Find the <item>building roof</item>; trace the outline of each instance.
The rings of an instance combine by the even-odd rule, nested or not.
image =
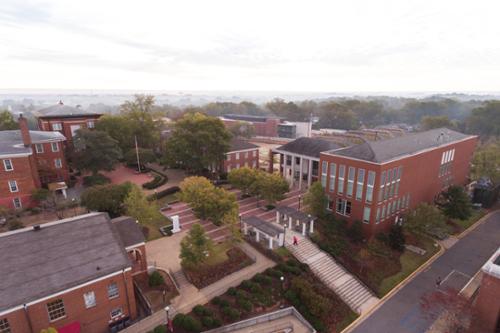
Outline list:
[[[332,155],[344,156],[376,163],[381,163],[389,161],[402,156],[414,154],[427,149],[434,148],[465,139],[475,137],[444,128],[439,128],[427,131],[379,141],[370,141],[333,151],[327,152]]]
[[[222,116],[223,119],[234,120],[244,121],[253,122],[265,122],[269,119],[280,119],[280,118],[273,116],[265,116],[251,115],[231,114],[227,114]]]
[[[13,154],[31,154],[32,152],[31,147],[24,147],[23,141],[20,130],[7,130],[3,131],[0,131],[0,155]],[[55,131],[29,131],[33,143],[40,143],[58,141],[65,141],[66,139],[64,135],[59,132]]]
[[[242,220],[245,223],[254,227],[260,231],[272,237],[274,237],[284,232],[284,229],[276,224],[274,224],[270,222],[265,221],[255,216],[250,216],[248,217],[243,217]]]
[[[140,227],[134,218],[126,216],[122,216],[111,220],[112,224],[116,229],[125,247],[133,246],[145,242],[145,239]]]
[[[500,246],[496,251],[484,265],[483,264],[482,271],[485,273],[500,279]]]
[[[258,146],[247,141],[235,138],[232,138],[230,142],[230,145],[229,152],[234,152],[244,150],[252,149],[256,149],[260,148]]]
[[[324,139],[316,138],[302,137],[285,144],[275,149],[278,151],[283,151],[292,153],[302,155],[319,158],[321,152],[325,152],[343,147],[338,143]]]
[[[99,116],[100,114],[95,113],[83,110],[82,109],[66,105],[61,101],[54,105],[39,110],[34,113],[41,118],[67,117],[88,116]]]
[[[301,222],[309,222],[316,219],[316,217],[301,211],[289,206],[278,206],[277,205],[276,210],[282,214],[283,214],[287,215],[291,217],[295,220],[299,220]]]
[[[90,213],[83,215],[40,225],[40,230],[35,230],[31,227],[0,234],[0,261],[2,265],[0,272],[0,312],[24,304],[34,301],[124,269],[132,266],[117,231],[112,225],[106,213]]]

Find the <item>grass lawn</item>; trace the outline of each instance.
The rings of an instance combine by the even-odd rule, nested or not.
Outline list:
[[[206,261],[202,264],[205,266],[214,266],[224,262],[228,260],[228,258],[227,251],[234,246],[227,242],[224,242],[219,244],[214,245],[214,247],[212,255],[208,257]]]
[[[459,227],[459,229],[458,233],[460,233],[467,229],[487,213],[488,212],[484,209],[474,209],[473,208],[471,217],[465,220],[453,219],[452,220],[453,223]]]
[[[439,248],[434,246],[435,241],[428,237],[423,236],[418,238],[418,246],[426,250],[426,254],[422,256],[408,250],[405,250],[399,259],[401,266],[401,271],[391,276],[387,277],[382,281],[380,285],[377,293],[379,297],[382,297],[419,267],[438,251]]]
[[[146,232],[142,231],[146,234],[146,240],[149,241],[157,239],[163,237],[163,236],[160,231],[159,228],[171,224],[170,220],[164,216],[160,214],[158,214],[158,218],[148,224],[142,224],[143,230],[147,228]]]

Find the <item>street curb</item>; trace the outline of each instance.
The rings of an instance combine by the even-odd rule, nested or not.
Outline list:
[[[374,305],[368,311],[361,315],[354,321],[350,325],[343,329],[340,333],[347,333],[354,329],[366,319],[377,309],[382,305],[398,291],[405,285],[411,281],[415,276],[424,270],[446,251],[445,250],[444,247],[440,244],[436,242],[440,248],[438,252],[437,252],[420,266],[419,268],[414,271],[403,280],[397,285],[393,288]]]

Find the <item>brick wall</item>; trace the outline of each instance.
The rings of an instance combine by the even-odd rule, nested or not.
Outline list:
[[[40,130],[45,131],[53,131],[53,125],[58,123],[62,125],[62,130],[59,131],[66,137],[68,144],[71,144],[73,137],[71,127],[74,126],[80,126],[80,128],[88,128],[88,121],[93,121],[95,125],[100,116],[98,115],[91,115],[83,117],[71,117],[49,118],[38,118],[38,126]]]
[[[14,208],[13,199],[18,198],[21,200],[23,209],[32,205],[31,198],[31,194],[37,187],[36,171],[34,177],[33,173],[33,169],[37,170],[32,156],[25,156],[27,157],[10,158],[13,167],[13,171],[6,171],[4,167],[3,160],[6,158],[1,158],[0,167],[0,205],[9,208]],[[11,193],[8,182],[13,180],[17,181],[18,192]]]
[[[258,148],[255,149],[236,152],[231,152],[226,154],[227,158],[223,163],[224,172],[228,172],[233,169],[240,168],[246,166],[250,168],[254,168],[259,169],[259,152]]]
[[[495,332],[495,329],[500,318],[500,279],[488,274],[484,274],[481,283],[478,295],[475,304],[475,309],[477,312],[477,318],[475,318],[476,324],[480,323],[481,331],[485,333]]]
[[[33,146],[33,150],[38,170],[42,183],[45,184],[52,182],[61,181],[69,181],[69,170],[68,165],[65,158],[63,142],[55,142],[59,150],[55,152],[52,151],[52,143],[46,143],[40,144],[43,148],[43,153],[37,153],[34,144]],[[60,159],[62,164],[62,168],[56,168],[55,161],[56,159]]]

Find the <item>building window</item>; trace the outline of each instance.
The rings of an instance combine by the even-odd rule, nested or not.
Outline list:
[[[95,126],[95,125],[94,121],[87,121],[87,126],[89,129],[93,129]]]
[[[357,170],[353,167],[348,167],[348,179],[346,195],[350,197],[353,195],[353,191],[355,175],[355,170]]]
[[[44,144],[35,144],[35,147],[36,153],[42,153],[44,152],[43,145]]]
[[[399,188],[402,174],[402,167],[400,166],[397,171],[397,176],[395,188],[394,195],[397,196],[399,192]]]
[[[58,159],[54,159],[55,167],[58,168],[62,168],[62,162],[60,158],[56,158]]]
[[[345,169],[345,165],[339,165],[338,183],[337,187],[337,191],[340,195],[341,194],[344,192],[344,185]]]
[[[9,181],[8,181],[10,192],[15,193],[13,192],[18,192],[19,190],[17,185],[17,181],[13,180]]]
[[[21,198],[14,198],[13,200],[13,204],[16,210],[17,209],[21,209],[22,207],[22,203],[20,199]]]
[[[378,207],[376,211],[376,223],[377,225],[380,221],[380,207]]]
[[[7,319],[5,318],[1,319],[0,320],[0,333],[11,333],[11,331],[9,323]]]
[[[373,199],[373,193],[375,178],[376,175],[374,171],[369,171],[368,174],[367,186],[366,197],[365,199],[367,203],[371,203]]]
[[[358,200],[362,200],[364,182],[365,174],[365,170],[363,169],[358,169],[357,185],[356,192],[356,199]]]
[[[341,198],[337,198],[336,212],[342,215],[349,216],[351,213],[351,202]]]
[[[453,149],[452,148],[451,153],[450,161],[453,161],[454,157],[454,155],[455,149]]]
[[[57,142],[52,142],[51,145],[52,152],[58,152],[59,150],[59,146]]]
[[[250,153],[246,152],[245,153],[245,159],[247,159],[249,155],[248,154]]]
[[[3,160],[3,162],[5,171],[12,171],[13,169],[13,165],[11,159],[7,159]]]
[[[117,283],[112,283],[107,286],[108,293],[108,298],[110,299],[115,298],[119,296],[119,289]]]
[[[53,123],[52,126],[52,130],[55,131],[61,131],[62,129],[62,124],[60,123]]]
[[[52,302],[51,302],[46,305],[49,317],[49,318],[51,322],[57,320],[66,316],[64,305],[62,299],[58,299]]]
[[[363,218],[363,222],[365,223],[369,223],[370,221],[371,208],[366,206],[364,207]]]
[[[334,192],[335,187],[336,169],[336,164],[334,163],[330,163],[330,179],[329,188],[330,192]]]
[[[386,207],[384,204],[382,207],[381,216],[381,220],[384,220],[385,218],[386,211]]]
[[[285,155],[286,159],[286,164],[287,166],[291,166],[291,156],[289,155]]]
[[[240,156],[238,152],[237,154],[236,152],[235,157],[237,159],[241,158],[238,156]]]
[[[380,188],[378,197],[378,201],[381,202],[383,201],[383,197],[385,184],[385,179],[386,173],[384,170],[381,174],[380,183]]]
[[[322,167],[321,180],[321,184],[324,189],[326,187],[327,175],[327,168],[328,163],[326,161],[322,161]]]
[[[84,293],[83,296],[86,308],[90,308],[96,306],[96,302],[95,295],[94,291],[89,291],[91,292]]]
[[[117,308],[113,309],[110,313],[111,320],[112,319],[116,319],[123,315],[123,313],[122,308]]]
[[[257,150],[254,150],[252,153],[253,157],[256,157],[257,155]]]
[[[334,201],[330,199],[328,199],[328,202],[327,209],[331,211],[334,209]]]

